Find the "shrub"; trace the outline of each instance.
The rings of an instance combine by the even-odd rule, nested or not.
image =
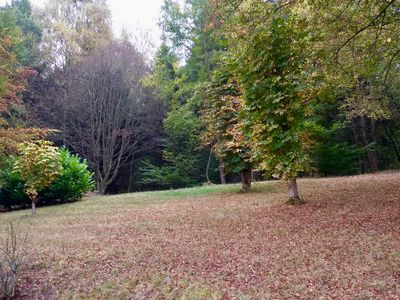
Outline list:
[[[79,157],[70,153],[67,148],[60,148],[60,155],[62,167],[62,174],[55,180],[51,186],[42,193],[42,198],[46,200],[51,200],[58,199],[64,202],[79,200],[83,194],[93,189],[94,187],[93,174],[88,169],[86,161],[81,161]]]
[[[0,170],[0,206],[2,206],[6,209],[10,209],[14,206],[23,207],[29,203],[29,199],[24,190],[25,184],[20,175],[13,172],[13,166],[15,161],[15,157],[8,157],[5,161]]]
[[[93,175],[88,169],[86,161],[81,161],[77,155],[72,155],[66,148],[62,148],[57,151],[59,151],[60,161],[62,168],[61,173],[49,187],[39,192],[38,199],[39,204],[63,203],[72,201],[79,200],[85,192],[92,190],[94,186]],[[0,169],[0,205],[7,209],[15,207],[27,207],[30,201],[24,190],[25,188],[25,182],[20,174],[12,171],[16,160],[14,157],[9,157],[3,164],[4,167]]]
[[[153,184],[160,187],[165,189],[169,187],[174,188],[178,188],[187,187],[195,185],[195,180],[182,172],[182,168],[177,168],[171,165],[156,166],[151,163],[147,161],[143,161],[143,167],[140,169],[142,173],[142,178],[139,183],[146,184]]]
[[[10,223],[7,228],[4,239],[0,239],[0,299],[10,299],[15,296],[15,291],[18,280],[23,264],[25,256],[24,255],[24,244],[26,241],[26,234],[24,237],[18,229],[14,227],[12,223]]]

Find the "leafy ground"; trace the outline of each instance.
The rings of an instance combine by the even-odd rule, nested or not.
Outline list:
[[[28,216],[30,211],[20,211],[0,215],[2,229],[10,220],[18,220],[22,227],[29,227],[28,261],[19,286],[19,298],[132,299],[281,299],[400,299],[400,172],[349,177],[299,180],[299,188],[307,203],[302,206],[292,207],[282,204],[286,198],[284,185],[278,182],[256,183],[256,192],[245,194],[235,193],[239,186],[207,187],[174,191],[131,194],[93,198],[77,203],[54,207],[40,208],[34,221]]]

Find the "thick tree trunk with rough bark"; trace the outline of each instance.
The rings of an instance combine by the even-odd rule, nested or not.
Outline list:
[[[103,195],[105,194],[107,186],[103,181],[99,181],[101,182],[98,182],[97,187],[98,192]]]
[[[296,176],[288,180],[288,196],[289,198],[287,203],[291,205],[296,205],[303,204],[304,202],[299,196],[298,192]]]
[[[246,168],[241,171],[241,175],[242,191],[245,192],[246,192],[250,191],[251,187],[252,177],[252,169],[250,168]]]
[[[225,171],[223,162],[220,159],[219,161],[219,171],[221,184],[226,184],[226,182]]]

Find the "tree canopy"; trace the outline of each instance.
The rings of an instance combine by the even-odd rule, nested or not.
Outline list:
[[[160,28],[162,32],[160,44],[153,59],[148,59],[139,39],[133,40],[126,33],[119,39],[112,32],[111,14],[105,0],[74,1],[70,0],[49,1],[43,8],[32,7],[29,0],[16,0],[0,9],[0,150],[3,160],[17,153],[18,144],[48,137],[59,146],[64,145],[85,158],[95,175],[98,190],[103,193],[242,181],[244,191],[249,190],[254,171],[267,179],[278,178],[287,181],[289,197],[300,201],[295,178],[311,175],[325,176],[371,172],[400,167],[400,127],[399,122],[400,52],[398,43],[400,2],[396,0],[351,1],[293,0],[266,1],[260,0],[165,0],[161,8]]]

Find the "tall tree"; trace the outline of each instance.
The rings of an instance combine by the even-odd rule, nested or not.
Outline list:
[[[43,138],[49,130],[33,128],[26,128],[23,120],[13,120],[12,111],[18,111],[22,105],[21,97],[21,93],[25,90],[28,77],[32,76],[35,72],[25,65],[32,62],[27,54],[31,49],[28,48],[30,35],[22,30],[23,28],[19,27],[19,21],[22,17],[18,17],[19,10],[15,7],[19,2],[12,3],[14,4],[0,9],[0,156],[3,156],[16,153],[18,144],[27,141],[34,139]]]
[[[201,124],[200,109],[203,103],[203,89],[211,77],[211,72],[216,66],[216,62],[222,47],[219,40],[212,35],[212,29],[208,28],[210,11],[209,1],[203,0],[188,0],[183,2],[170,0],[165,0],[162,9],[161,28],[163,32],[163,44],[160,49],[156,62],[155,72],[153,78],[157,81],[156,85],[161,91],[161,96],[168,105],[169,116],[179,116],[189,115],[196,119],[190,125]],[[177,156],[187,155],[186,160],[190,161],[190,157],[195,158],[192,162],[197,167],[197,171],[186,175],[193,179],[193,173],[197,173],[196,182],[204,181],[203,166],[207,167],[209,160],[214,161],[214,157],[210,157],[209,145],[202,145],[202,139],[195,139],[198,144],[193,146],[191,153],[184,149],[172,148]],[[180,133],[174,132],[181,136],[199,134],[197,126],[179,127],[174,130],[185,130]],[[175,141],[168,141],[169,136],[167,134],[165,145],[171,144]],[[193,132],[188,135],[187,128],[192,128]],[[177,172],[182,175],[186,169],[182,169]],[[169,154],[163,157],[172,157],[170,151],[166,150]],[[222,171],[221,182],[225,181]],[[213,168],[205,168],[213,171]],[[183,164],[172,164],[176,166]],[[167,124],[172,122],[164,122]]]
[[[149,72],[149,68],[146,64],[142,55],[130,44],[126,42],[115,42],[96,51],[72,69],[67,79],[67,91],[63,100],[62,112],[66,117],[65,131],[67,143],[88,160],[95,173],[98,190],[102,193],[106,192],[107,187],[116,177],[120,168],[141,151],[150,149],[157,134],[155,127],[161,122],[162,114],[162,106],[155,98],[151,90],[143,86],[142,81]]]
[[[10,9],[2,9],[0,12],[0,56],[1,60],[0,65],[0,109],[5,110],[9,104],[14,103],[18,101],[18,93],[23,89],[25,77],[25,70],[19,62],[18,53],[22,44],[22,34],[20,30],[16,25],[16,21],[15,12]]]
[[[45,6],[35,11],[36,18],[43,30],[42,39],[39,46],[40,54],[40,68],[38,68],[38,75],[29,80],[29,89],[24,94],[24,100],[28,108],[30,121],[35,125],[61,129],[60,133],[57,137],[61,143],[66,143],[66,116],[62,111],[64,95],[68,92],[66,81],[70,70],[81,60],[88,56],[97,49],[102,47],[110,42],[112,38],[111,21],[111,15],[105,1],[101,0],[76,1],[72,0],[47,1]]]
[[[251,187],[252,175],[252,169],[250,140],[250,136],[244,132],[245,122],[243,117],[244,111],[244,99],[239,85],[233,74],[230,72],[226,66],[221,66],[220,70],[214,74],[213,79],[206,90],[204,107],[202,111],[202,118],[207,129],[204,135],[205,142],[211,144],[214,152],[220,161],[220,172],[241,172],[242,191],[249,191]],[[222,173],[221,178],[224,178]]]
[[[354,164],[358,164],[361,171],[378,169],[380,160],[389,165],[388,150],[393,148],[392,157],[397,161],[399,156],[398,133],[396,125],[399,103],[395,92],[398,85],[399,71],[399,53],[398,43],[392,43],[397,39],[398,33],[400,2],[396,0],[386,1],[301,1],[213,0],[213,4],[217,25],[219,20],[223,20],[223,29],[220,34],[228,38],[228,48],[234,53],[233,57],[238,63],[235,71],[242,70],[238,77],[243,93],[247,96],[246,89],[255,95],[258,88],[265,84],[267,88],[273,83],[277,86],[290,77],[285,74],[274,74],[280,70],[274,66],[281,64],[281,59],[288,61],[284,68],[294,67],[293,61],[305,58],[305,63],[300,61],[298,65],[307,69],[302,71],[310,77],[308,82],[298,78],[291,79],[292,88],[295,92],[297,83],[301,89],[315,86],[316,90],[309,93],[310,99],[323,98],[324,105],[311,105],[312,100],[306,103],[312,107],[308,112],[314,115],[318,111],[320,121],[328,128],[318,128],[319,135],[329,140],[329,149],[318,144],[318,149],[335,156],[339,151],[348,157],[343,160],[348,162],[349,170],[354,170]],[[281,17],[285,19],[296,15],[301,17],[301,21],[291,24],[299,32],[306,32],[309,38],[303,49],[298,49],[295,44],[300,42],[290,35],[281,39],[282,45],[294,46],[293,57],[285,57],[283,50],[281,56],[272,57],[273,49],[277,46],[270,37],[266,28],[271,20]],[[278,104],[284,101],[277,100],[277,107],[266,111],[280,115],[282,111]],[[305,125],[314,127],[315,117],[309,115]],[[258,53],[247,52],[252,48],[252,44],[258,46]],[[313,146],[306,142],[307,148],[304,153],[309,153]],[[327,91],[322,95],[317,91],[321,89]],[[268,89],[264,89],[264,93],[271,94]],[[247,99],[244,107],[250,107]],[[259,80],[263,77],[272,81]],[[318,85],[325,85],[328,89],[323,88]],[[249,132],[255,133],[251,126]],[[323,78],[319,78],[319,74],[324,74]],[[255,101],[258,105],[263,101]],[[249,115],[255,115],[251,110]],[[301,92],[298,96],[304,97]]]
[[[48,2],[44,9],[39,11],[38,16],[43,30],[43,34],[41,46],[41,53],[43,62],[50,68],[61,67],[69,67],[80,60],[84,56],[94,50],[105,45],[112,39],[111,18],[111,14],[106,4],[106,0],[55,0]]]
[[[313,1],[309,3],[312,13],[309,18],[315,27],[319,29],[323,37],[316,46],[325,51],[325,67],[329,74],[330,79],[341,93],[345,92],[344,100],[338,95],[339,110],[346,116],[344,126],[350,129],[353,134],[354,144],[366,150],[365,161],[363,169],[377,171],[379,167],[379,140],[382,131],[386,128],[388,133],[392,131],[393,122],[399,103],[393,95],[393,86],[396,86],[399,78],[399,71],[397,66],[400,61],[400,49],[398,43],[393,42],[398,38],[400,0],[383,1],[378,0],[354,2],[342,0],[344,1],[334,1]],[[392,134],[388,134],[395,153],[399,152],[398,147]],[[383,160],[387,153],[380,155]]]
[[[252,158],[267,175],[288,180],[288,189],[289,203],[301,203],[297,188],[296,178],[299,173],[307,171],[310,167],[310,160],[309,151],[313,141],[312,133],[315,126],[313,116],[317,102],[323,83],[318,59],[319,55],[310,45],[319,36],[310,31],[308,22],[301,12],[296,12],[280,6],[276,3],[269,3],[259,0],[245,1],[237,12],[230,41],[231,53],[234,62],[232,70],[238,80],[245,102],[245,127],[251,138]]]
[[[30,0],[12,0],[10,5],[8,5],[4,8],[7,10],[11,10],[15,15],[15,23],[21,32],[22,37],[21,45],[18,52],[19,59],[20,63],[26,66],[33,68],[38,66],[39,62],[39,44],[41,40],[42,30],[34,16],[32,6]]]

